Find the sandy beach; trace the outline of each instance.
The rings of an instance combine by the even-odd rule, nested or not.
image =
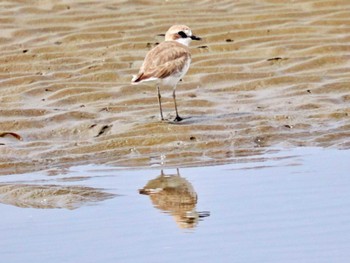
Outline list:
[[[277,0],[245,1],[192,1],[190,7],[187,1],[51,1],[47,0],[29,1],[14,0],[0,3],[0,174],[21,173],[37,170],[91,163],[130,167],[147,167],[155,165],[167,167],[210,165],[235,162],[242,157],[258,159],[261,154],[274,149],[299,146],[333,147],[339,149],[350,149],[350,0],[336,0],[281,1]],[[172,24],[186,24],[204,40],[191,44],[192,64],[190,70],[177,88],[177,100],[180,114],[187,119],[179,123],[173,123],[174,111],[170,89],[163,89],[163,110],[168,121],[160,122],[155,87],[146,85],[130,86],[132,75],[136,74],[147,51],[163,39],[162,35]]]

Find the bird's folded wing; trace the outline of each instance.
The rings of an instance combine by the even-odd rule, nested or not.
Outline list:
[[[150,78],[165,78],[169,76],[174,73],[180,72],[186,63],[186,62],[190,57],[190,53],[188,48],[176,42],[163,42],[148,53],[137,77],[137,81],[144,80]]]
[[[174,60],[170,61],[169,61],[145,72],[144,75],[148,76],[149,77],[154,77],[158,78],[163,79],[177,73],[181,71],[185,64],[187,60],[187,56],[184,55]]]

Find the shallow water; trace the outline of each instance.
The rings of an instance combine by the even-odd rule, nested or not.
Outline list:
[[[346,262],[350,256],[350,203],[349,150],[310,148],[297,148],[270,152],[258,160],[218,166],[187,168],[174,169],[164,169],[162,177],[160,168],[137,170],[119,169],[111,166],[89,165],[58,169],[26,174],[0,176],[0,233],[0,253],[2,262],[211,262]]]

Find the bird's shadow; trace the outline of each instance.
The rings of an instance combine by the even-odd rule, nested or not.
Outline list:
[[[182,115],[182,121],[170,120],[164,120],[163,122],[168,124],[177,125],[184,125],[202,123],[209,123],[215,121],[217,121],[223,119],[229,119],[240,118],[240,117],[249,115],[252,113],[246,112],[241,112],[237,113],[228,113],[217,115],[196,115],[183,117]]]

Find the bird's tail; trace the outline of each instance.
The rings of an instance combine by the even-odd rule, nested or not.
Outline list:
[[[138,84],[138,81],[139,83],[142,78],[143,74],[144,73],[140,73],[136,75],[133,75],[133,77],[131,81],[131,84]]]

